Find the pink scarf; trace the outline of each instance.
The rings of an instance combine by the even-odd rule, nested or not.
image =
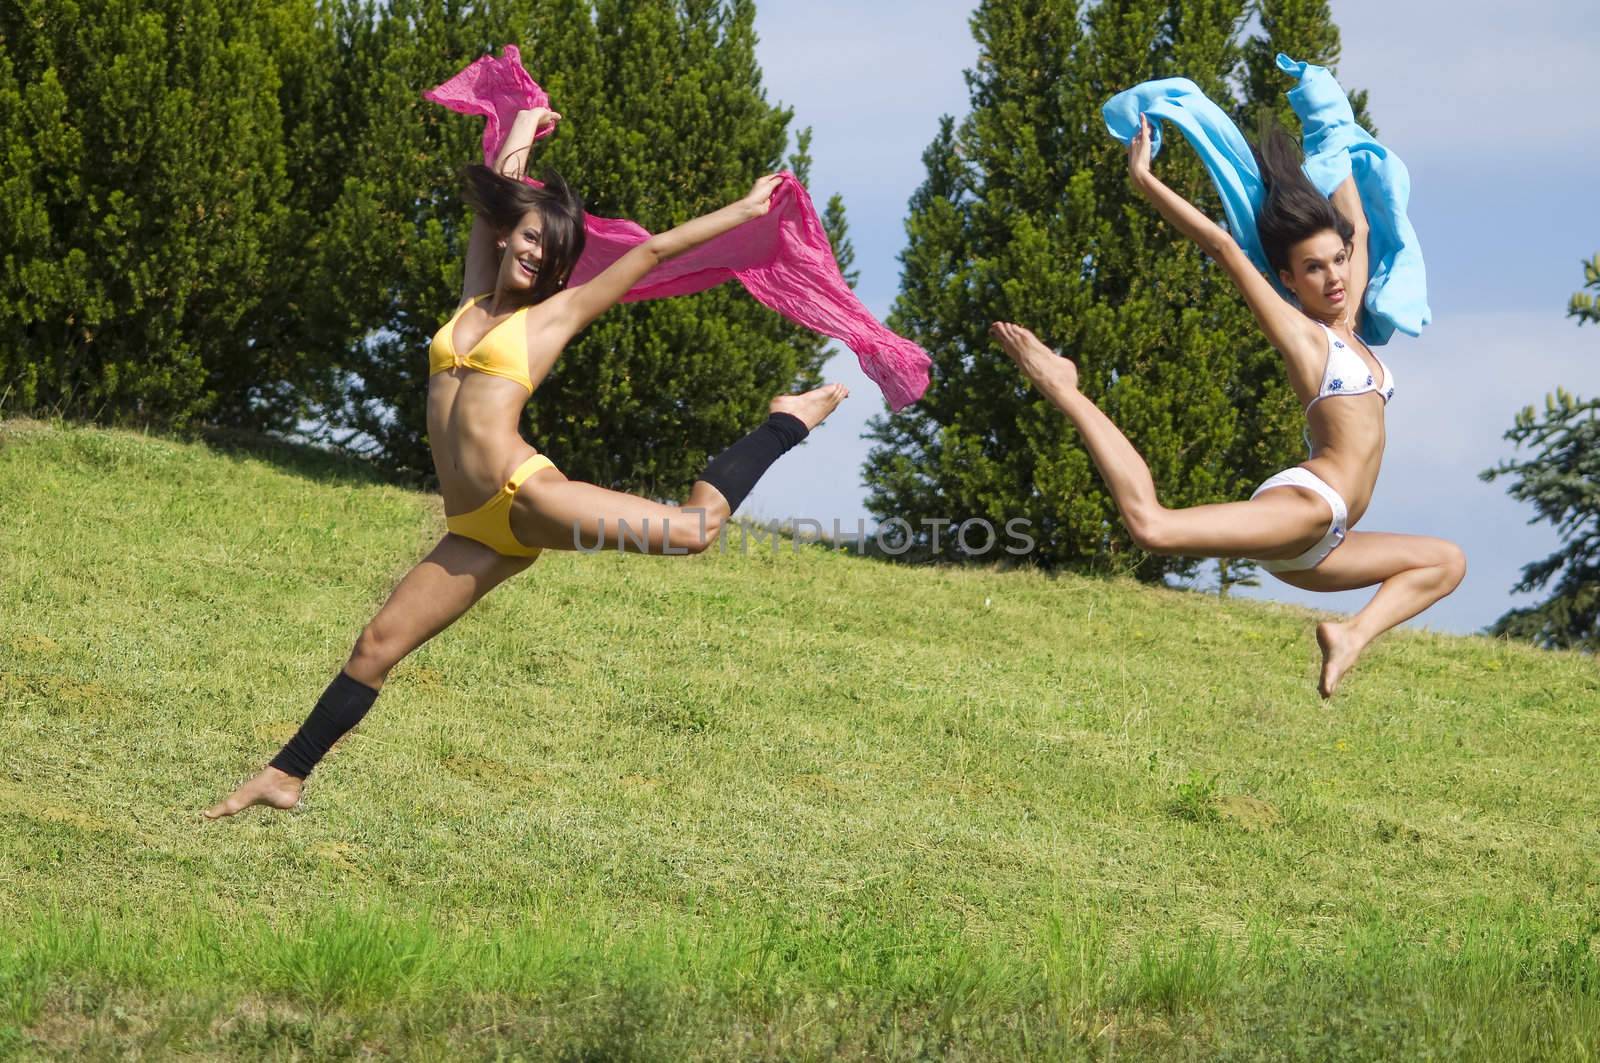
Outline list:
[[[893,333],[873,318],[844,281],[808,193],[792,174],[785,172],[768,213],[660,265],[623,297],[628,302],[694,293],[736,278],[756,300],[799,325],[844,342],[857,355],[864,373],[880,386],[891,409],[896,411],[919,399],[928,387],[931,359],[919,346]],[[523,69],[516,45],[506,45],[500,58],[484,56],[423,96],[456,112],[483,115],[487,120],[483,141],[485,163],[492,166],[518,110],[549,105],[548,97]],[[594,277],[651,234],[632,221],[585,216],[587,244],[570,281],[575,286]]]

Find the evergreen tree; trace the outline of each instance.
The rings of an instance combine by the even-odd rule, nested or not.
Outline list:
[[[1596,254],[1590,261],[1583,263],[1585,282],[1583,288],[1573,294],[1569,302],[1568,316],[1576,318],[1580,325],[1587,323],[1600,324],[1600,254]]]
[[[427,340],[456,303],[470,218],[459,197],[458,168],[478,158],[480,126],[419,96],[475,57],[514,41],[567,120],[536,161],[565,171],[597,214],[633,218],[657,231],[729,202],[782,163],[791,113],[766,102],[755,61],[752,0],[256,0],[239,6],[215,0],[24,0],[0,11],[0,275],[0,406],[180,424],[195,419],[312,434],[417,476],[430,467],[424,419]],[[573,476],[665,496],[683,492],[711,453],[759,417],[772,393],[816,383],[827,345],[728,286],[698,296],[618,308],[573,343],[529,410],[524,429]],[[850,252],[843,204],[834,196],[822,217],[847,266]]]
[[[456,169],[480,158],[480,127],[420,98],[421,91],[445,79],[475,56],[513,37],[503,9],[453,0],[341,0],[324,8],[298,79],[299,95],[284,101],[289,141],[295,148],[293,209],[306,234],[300,268],[284,278],[282,300],[304,324],[306,345],[319,353],[321,388],[307,396],[322,438],[405,474],[420,477],[432,466],[425,439],[426,349],[434,329],[455,307],[460,292],[461,254],[470,225],[459,199]]]
[[[0,397],[13,409],[183,424],[201,416],[244,424],[263,420],[262,395],[295,376],[295,365],[278,359],[270,344],[249,343],[250,321],[281,268],[280,253],[289,239],[284,148],[276,97],[280,80],[255,7],[214,0],[17,0],[0,6],[0,224]]]
[[[1080,364],[1080,386],[1121,425],[1149,463],[1165,504],[1179,506],[1240,499],[1267,476],[1301,458],[1300,414],[1281,367],[1228,278],[1136,195],[1126,176],[1126,150],[1106,135],[1099,107],[1113,93],[1148,78],[1185,75],[1225,107],[1240,111],[1278,103],[1285,79],[1270,85],[1271,100],[1235,92],[1244,59],[1245,0],[1105,0],[1091,6],[1064,0],[982,0],[970,21],[981,55],[968,80],[972,112],[959,123],[947,117],[923,158],[929,176],[911,200],[901,291],[890,323],[928,349],[935,360],[932,388],[921,403],[871,424],[876,446],[867,460],[868,506],[879,517],[899,516],[916,526],[935,519],[1029,519],[1037,543],[1033,558],[1042,565],[1131,572],[1148,579],[1196,570],[1196,561],[1145,555],[1133,547],[1086,453],[1066,421],[1031,390],[985,334],[994,319],[1022,321]],[[1203,208],[1216,212],[1217,196],[1200,163],[1177,136],[1157,164],[1165,182]],[[1278,3],[1266,46],[1300,48],[1280,35],[1318,25],[1317,4]],[[1232,565],[1224,582],[1248,579],[1248,567]],[[941,554],[961,556],[947,535]]]
[[[428,337],[455,306],[468,219],[456,193],[455,171],[477,157],[478,124],[420,100],[418,93],[491,46],[520,41],[524,63],[564,116],[560,133],[537,149],[533,166],[557,168],[584,195],[591,214],[631,218],[656,232],[732,201],[759,175],[782,168],[790,112],[765,102],[755,58],[751,0],[509,0],[463,15],[444,4],[396,0],[374,34],[364,29],[370,9],[346,15],[344,33],[371,81],[350,91],[369,108],[350,122],[354,158],[386,162],[351,174],[332,209],[319,265],[325,283],[339,288],[337,319],[367,324],[346,349],[348,395],[329,420],[393,467],[428,469],[423,412]],[[734,284],[694,296],[615,307],[571,344],[530,405],[523,429],[570,476],[668,498],[684,492],[712,454],[761,417],[772,394],[817,383],[827,343],[758,305]],[[844,247],[846,223],[841,205],[828,212],[830,235]]]
[[[1548,557],[1525,566],[1514,593],[1529,593],[1549,588],[1548,597],[1533,606],[1508,611],[1491,626],[1491,633],[1530,640],[1547,647],[1600,651],[1600,400],[1581,400],[1561,388],[1547,397],[1542,417],[1530,406],[1521,410],[1505,439],[1537,451],[1527,461],[1503,463],[1481,474],[1487,482],[1508,474],[1515,478],[1507,492],[1517,500],[1534,504],[1534,522],[1546,522],[1558,530],[1563,546]],[[1583,322],[1600,322],[1593,300],[1581,291],[1573,296],[1568,314]],[[1585,287],[1600,288],[1600,258],[1600,254],[1585,265]]]
[[[1268,110],[1288,129],[1297,128],[1297,122],[1284,94],[1284,77],[1276,65],[1276,55],[1281,52],[1300,60],[1335,69],[1342,53],[1341,36],[1331,17],[1327,0],[1260,0],[1257,6],[1263,33],[1245,42],[1246,98],[1260,110]],[[1377,131],[1366,110],[1367,92],[1353,89],[1349,94],[1356,121],[1375,135]]]

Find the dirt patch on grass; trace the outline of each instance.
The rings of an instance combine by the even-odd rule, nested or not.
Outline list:
[[[298,729],[298,725],[287,722],[265,722],[255,725],[252,729],[253,736],[261,741],[281,745],[294,736]]]
[[[790,785],[798,789],[834,796],[847,796],[853,793],[851,789],[828,776],[815,773],[800,773],[790,777]]]
[[[36,634],[25,634],[12,639],[12,646],[19,653],[39,655],[49,655],[58,653],[60,649],[59,643],[47,636]]]
[[[421,665],[414,665],[396,671],[389,683],[399,688],[432,689],[440,689],[446,686],[445,675],[437,669]]]
[[[1267,831],[1281,825],[1282,815],[1272,805],[1259,799],[1241,795],[1217,795],[1213,802],[1218,817],[1221,821],[1233,824],[1251,832]]]
[[[453,775],[470,781],[493,785],[515,784],[541,786],[548,782],[548,776],[540,772],[518,767],[496,758],[462,754],[451,754],[442,759],[442,766]]]
[[[0,783],[0,802],[17,814],[37,822],[65,825],[83,831],[100,834],[119,831],[118,826],[110,821],[95,816],[70,805],[50,800],[37,791]]]
[[[324,862],[344,871],[353,872],[363,870],[365,851],[362,847],[345,842],[324,842],[312,846],[310,850],[311,854]]]
[[[120,994],[102,995],[96,992],[86,996],[79,991],[60,989],[50,993],[45,1000],[38,1020],[23,1031],[34,1047],[71,1059],[88,1046],[134,1043],[149,1036],[156,1025],[147,1013],[148,1009],[137,1005]]]
[[[86,682],[63,676],[0,671],[0,701],[17,703],[20,708],[41,703],[50,713],[117,713],[125,707],[125,699],[118,693],[98,682]]]

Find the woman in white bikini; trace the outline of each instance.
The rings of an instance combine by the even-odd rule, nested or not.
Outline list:
[[[1173,509],[1160,505],[1148,467],[1116,425],[1077,389],[1077,368],[1018,325],[995,322],[990,331],[1030,380],[1074,424],[1102,475],[1137,546],[1154,554],[1255,559],[1280,580],[1307,591],[1331,592],[1379,585],[1372,600],[1352,618],[1316,627],[1322,658],[1319,692],[1329,698],[1365,647],[1378,635],[1426,609],[1455,589],[1465,574],[1465,555],[1455,543],[1432,537],[1352,530],[1370,505],[1385,445],[1385,408],[1395,389],[1390,371],[1355,336],[1368,274],[1367,221],[1352,179],[1329,198],[1320,195],[1301,170],[1296,146],[1277,128],[1264,137],[1256,155],[1268,193],[1256,225],[1270,263],[1295,303],[1279,295],[1229,234],[1153,175],[1148,119],[1130,146],[1129,167],[1133,183],[1160,213],[1226,270],[1246,300],[1267,339],[1283,356],[1290,383],[1306,410],[1310,459],[1265,481],[1248,501]]]

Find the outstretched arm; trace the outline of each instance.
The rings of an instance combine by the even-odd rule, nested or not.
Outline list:
[[[1249,257],[1229,233],[1164,184],[1150,170],[1151,138],[1148,118],[1141,117],[1141,129],[1130,144],[1129,166],[1132,182],[1167,221],[1192,240],[1227,272],[1245,299],[1270,343],[1285,356],[1318,341],[1315,326],[1284,299],[1258,271]]]
[[[757,180],[748,194],[730,205],[653,236],[630,250],[592,280],[551,297],[551,320],[562,333],[557,339],[562,344],[615,304],[659,264],[693,249],[745,223],[768,213],[772,196],[782,180],[779,175],[768,175]]]
[[[494,165],[495,172],[518,180],[525,174],[537,131],[560,121],[561,115],[546,108],[533,108],[518,112]],[[496,235],[490,223],[481,217],[475,217],[469,237],[460,302],[464,304],[473,297],[494,288],[500,257],[496,244]]]
[[[1363,307],[1364,291],[1369,278],[1369,224],[1352,175],[1344,180],[1329,198],[1334,206],[1354,227],[1346,286],[1347,294],[1346,306],[1350,308],[1351,318],[1349,323],[1352,329],[1358,328]]]
[[[536,134],[541,130],[560,121],[562,115],[546,108],[532,108],[519,111],[515,118],[498,155],[494,169],[503,175],[519,179],[526,174]]]

